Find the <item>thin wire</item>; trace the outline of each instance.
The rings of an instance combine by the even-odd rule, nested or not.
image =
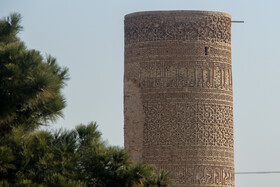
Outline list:
[[[235,174],[280,174],[280,171],[264,171],[262,172],[235,172]]]
[[[244,23],[244,21],[231,21],[231,23]]]

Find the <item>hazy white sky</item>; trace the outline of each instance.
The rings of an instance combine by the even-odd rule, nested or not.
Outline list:
[[[237,172],[248,171],[263,171],[280,170],[280,125],[278,117],[280,113],[280,67],[279,54],[280,32],[279,11],[280,3],[276,0],[261,1],[257,0],[191,0],[143,0],[139,1],[133,0],[45,0],[0,0],[0,17],[8,16],[12,12],[22,13],[24,30],[20,35],[29,48],[40,50],[43,55],[50,54],[56,57],[60,65],[69,67],[71,79],[64,91],[68,106],[64,111],[65,117],[51,127],[56,128],[60,127],[72,128],[81,123],[87,123],[91,121],[97,121],[105,139],[111,144],[123,146],[123,68],[124,38],[123,23],[124,15],[133,12],[151,10],[206,10],[227,12],[232,15],[232,20],[244,20],[246,24],[232,24],[232,55],[234,90],[235,163]],[[280,187],[280,174],[271,174],[269,175],[236,175],[236,187]]]

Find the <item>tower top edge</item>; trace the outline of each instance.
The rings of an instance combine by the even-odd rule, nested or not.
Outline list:
[[[215,11],[211,11],[195,10],[160,10],[158,11],[145,11],[135,12],[125,15],[125,19],[131,17],[139,16],[156,15],[167,15],[172,16],[201,16],[218,15],[227,17],[231,18],[231,15],[227,13]]]

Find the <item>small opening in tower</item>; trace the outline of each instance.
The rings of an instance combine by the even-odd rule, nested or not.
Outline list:
[[[205,55],[208,55],[209,53],[209,47],[205,47]]]

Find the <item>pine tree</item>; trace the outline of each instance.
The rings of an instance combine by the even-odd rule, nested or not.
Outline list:
[[[44,59],[39,51],[27,49],[24,43],[16,35],[22,30],[22,26],[20,24],[21,18],[21,14],[14,13],[0,21],[0,136],[10,132],[13,127],[22,126],[27,131],[35,129],[39,126],[45,124],[49,120],[54,121],[58,116],[62,116],[62,110],[65,106],[65,100],[61,93],[61,89],[63,88],[68,77],[68,69],[58,66],[55,58],[48,56]]]

